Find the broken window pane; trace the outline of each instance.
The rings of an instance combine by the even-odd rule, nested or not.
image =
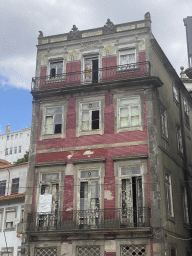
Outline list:
[[[92,111],[92,130],[97,129],[99,129],[99,110],[94,110],[96,111]]]
[[[82,113],[81,120],[81,130],[86,131],[91,130],[100,129],[100,110],[98,108],[100,107],[100,103],[99,102],[95,102],[93,103],[81,104],[81,109]]]

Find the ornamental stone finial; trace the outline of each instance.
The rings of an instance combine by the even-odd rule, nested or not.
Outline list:
[[[41,31],[39,31],[39,37],[38,38],[44,37],[43,36],[43,32]]]

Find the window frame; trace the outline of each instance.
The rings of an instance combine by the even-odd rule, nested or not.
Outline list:
[[[3,228],[3,222],[4,212],[4,208],[0,208],[0,232]]]
[[[161,104],[160,109],[160,115],[161,121],[160,119],[161,123],[161,129],[163,137],[166,137],[164,138],[168,139],[168,122],[167,111]]]
[[[126,71],[133,70],[137,68],[137,53],[135,45],[134,47],[119,48],[118,51],[118,72],[124,71],[124,72]],[[134,53],[134,57],[135,61],[133,62],[132,62],[125,64],[121,64],[121,57],[122,55],[126,56],[124,55],[131,55],[133,51]],[[127,52],[129,52],[130,50],[130,54],[129,53],[125,54]],[[122,67],[125,66],[124,68]],[[124,51],[124,54],[123,53]]]
[[[176,137],[177,145],[177,149],[179,153],[183,154],[183,140],[181,128],[178,124],[177,126],[176,131]]]
[[[11,194],[18,194],[19,192],[19,183],[20,179],[18,178],[13,178],[12,181],[11,190]],[[14,180],[17,180],[18,182],[13,183]]]
[[[96,98],[90,97],[78,98],[76,102],[76,114],[77,112],[76,121],[76,136],[79,137],[85,135],[91,135],[98,134],[103,135],[104,133],[104,112],[105,100],[105,96],[103,95],[104,96],[99,96]],[[91,120],[90,114],[92,110],[90,108],[89,113],[89,130],[81,130],[82,124],[82,104],[91,104],[96,102],[99,102],[99,108],[96,109],[99,110],[99,129],[91,129],[90,130],[92,121]]]
[[[164,183],[165,189],[165,196],[166,212],[167,218],[173,221],[174,219],[174,209],[173,198],[173,194],[172,179],[171,172],[165,168],[164,171],[164,177],[165,185]],[[167,183],[166,176],[168,176],[168,182],[170,183]]]
[[[49,62],[49,76],[52,81],[53,79],[56,80],[62,78],[64,75],[64,59],[62,58],[58,59],[50,59]],[[54,64],[55,62],[56,67],[55,77],[54,75],[52,78],[51,71],[51,65]],[[56,64],[60,64],[58,63],[62,63],[62,73],[60,74],[56,73],[58,72],[58,65],[56,65]]]
[[[173,82],[173,98],[177,105],[179,104],[179,90],[177,85]]]
[[[0,180],[0,188],[4,187],[4,193],[0,194],[0,198],[1,196],[5,196],[6,188],[6,184],[6,180],[2,180],[1,182]],[[4,182],[5,184],[5,185],[2,186],[1,183]]]
[[[190,128],[190,124],[189,113],[189,104],[186,98],[184,96],[183,101],[184,114],[185,118],[185,123],[188,128]]]
[[[115,133],[138,130],[144,131],[145,127],[144,122],[144,93],[143,91],[137,92],[125,92],[121,94],[118,94],[114,95],[114,101],[115,119]],[[140,102],[139,111],[139,125],[135,126],[120,127],[120,108],[119,101],[123,99],[130,99],[132,98],[139,98],[139,104]]]
[[[16,228],[16,226],[14,226],[14,221],[17,217],[17,207],[9,207],[11,208],[6,208],[5,211],[4,226],[4,230],[9,231],[15,230]],[[15,213],[15,217],[12,222],[7,221],[7,213],[10,213],[8,212]],[[7,223],[12,223],[12,226],[11,227],[7,227]]]
[[[40,125],[40,129],[39,140],[54,138],[65,138],[66,130],[66,119],[67,105],[67,101],[55,101],[57,102],[47,103],[46,104],[42,103],[42,104],[40,107],[40,120],[41,118]],[[61,115],[62,113],[62,121],[61,125],[62,125],[61,129],[61,133],[54,133],[54,132],[51,134],[46,134],[45,130],[46,122],[46,116],[50,116],[48,115],[46,115],[46,109],[51,108],[55,108],[57,107],[62,108]],[[54,122],[53,125],[54,127]]]
[[[98,61],[98,66],[97,77],[98,77],[96,82],[94,83],[99,83],[100,79],[101,76],[102,78],[102,73],[100,69],[101,66],[100,61],[100,56],[99,51],[95,51],[93,52],[83,53],[83,57],[82,66],[83,73],[82,82],[85,84],[89,84],[93,83],[93,67],[92,65],[91,74],[91,79],[90,81],[86,81],[86,79],[85,74],[86,76],[85,64],[86,60],[90,60],[92,61],[97,59]]]
[[[186,186],[182,185],[181,188],[181,201],[183,202],[181,202],[183,213],[183,221],[185,225],[189,225],[189,212],[188,201],[187,190]]]

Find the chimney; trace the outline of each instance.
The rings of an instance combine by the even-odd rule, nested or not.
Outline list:
[[[10,127],[9,123],[6,127],[6,133],[9,133],[10,131]]]

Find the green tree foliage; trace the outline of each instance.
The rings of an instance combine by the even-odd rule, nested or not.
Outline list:
[[[29,152],[26,152],[23,157],[23,158],[18,159],[15,163],[15,165],[26,162],[28,162]]]

